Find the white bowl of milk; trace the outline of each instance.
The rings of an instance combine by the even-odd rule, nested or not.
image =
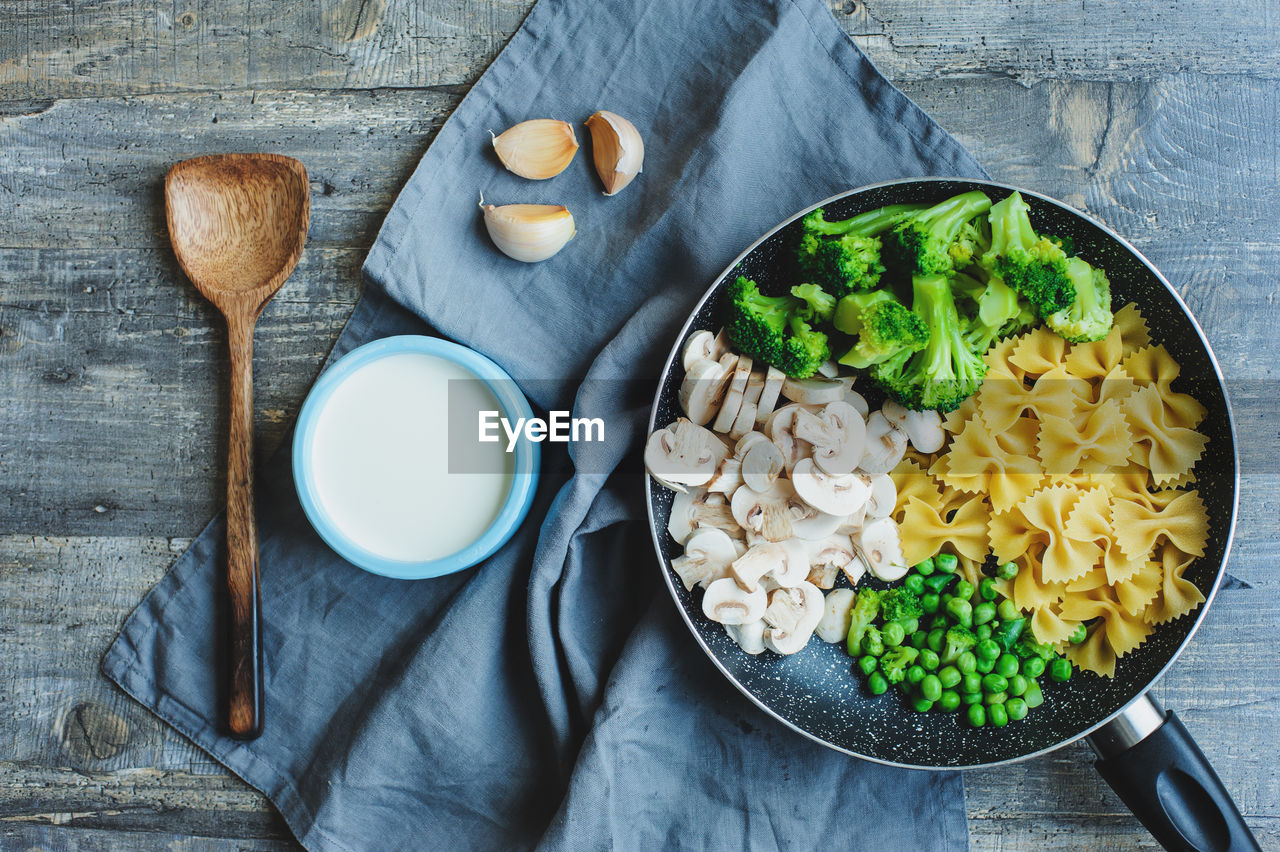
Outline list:
[[[497,364],[477,352],[447,341],[423,336],[396,336],[363,345],[344,356],[321,375],[302,406],[293,442],[293,469],[296,488],[307,517],[323,540],[344,559],[369,571],[394,578],[415,579],[438,576],[467,568],[487,558],[508,540],[525,517],[533,498],[539,467],[539,444],[520,440],[513,446],[479,441],[478,421],[486,410],[512,420],[532,417],[531,407],[514,382]]]

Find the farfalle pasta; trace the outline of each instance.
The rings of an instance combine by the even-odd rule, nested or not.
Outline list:
[[[988,376],[977,394],[943,419],[949,442],[937,455],[905,459],[893,474],[899,493],[896,511],[909,563],[943,552],[955,553],[969,578],[977,577],[985,554],[1019,566],[1016,577],[998,580],[997,587],[1025,616],[1037,641],[1052,643],[1078,667],[1110,678],[1120,660],[1147,639],[1156,626],[1194,611],[1205,598],[1185,574],[1205,551],[1209,532],[1208,512],[1195,487],[1194,468],[1209,440],[1197,430],[1207,412],[1196,398],[1175,389],[1181,367],[1164,346],[1152,344],[1146,320],[1132,303],[1116,311],[1112,330],[1103,340],[1073,345],[1044,328],[1000,341],[985,354]],[[1085,640],[1075,645],[1067,640],[1084,624]]]

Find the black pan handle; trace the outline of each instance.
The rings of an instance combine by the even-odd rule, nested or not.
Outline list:
[[[1118,716],[1089,737],[1089,743],[1099,758],[1094,765],[1105,780],[1165,849],[1174,852],[1260,852],[1260,846],[1219,778],[1190,734],[1172,711],[1167,712],[1148,694],[1133,700]]]

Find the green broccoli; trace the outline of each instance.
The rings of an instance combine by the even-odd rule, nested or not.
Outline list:
[[[1003,331],[1022,316],[1022,304],[1017,293],[997,275],[985,273],[985,282],[962,274],[956,274],[953,285],[953,291],[962,293],[973,302],[976,309],[969,320],[964,333],[964,339],[972,351],[981,356],[1001,336]],[[977,285],[977,292],[960,279],[966,278]]]
[[[807,309],[803,300],[788,295],[772,297],[762,295],[754,281],[740,276],[727,288],[730,302],[729,335],[735,346],[745,354],[775,367],[790,376],[800,378],[812,376],[823,362],[830,358],[827,335],[812,328],[802,315]]]
[[[887,649],[879,659],[879,667],[886,680],[891,684],[901,683],[906,678],[906,671],[915,661],[919,655],[919,650],[908,645],[904,645]]]
[[[881,617],[885,622],[898,621],[914,618],[919,618],[923,613],[922,603],[919,596],[906,587],[900,586],[889,589],[882,593],[880,601]]]
[[[875,626],[869,626],[866,631],[861,642],[861,649],[863,654],[878,657],[882,655],[885,651],[885,647],[882,634],[879,628]]]
[[[876,236],[891,228],[907,215],[926,209],[927,205],[917,203],[889,205],[864,212],[846,220],[828,221],[822,208],[817,208],[805,215],[801,221],[803,233],[827,236],[836,236],[848,233],[854,233],[864,236]]]
[[[1067,256],[1059,244],[1037,235],[1030,222],[1029,207],[1017,191],[992,206],[988,216],[992,232],[991,248],[981,257],[981,265],[1002,277],[1006,283],[1028,300],[1042,318],[1069,306],[1075,298],[1075,287],[1067,273]]]
[[[990,248],[991,240],[990,227],[986,217],[979,216],[964,224],[948,249],[955,268],[959,269],[970,265]]]
[[[956,263],[949,250],[967,222],[992,208],[990,200],[982,191],[975,190],[952,197],[924,210],[911,215],[883,236],[883,254],[887,265],[903,278],[952,272]]]
[[[1107,336],[1112,326],[1111,298],[1109,281],[1102,269],[1095,269],[1079,257],[1068,258],[1066,270],[1075,290],[1075,297],[1070,305],[1046,317],[1046,324],[1058,335],[1073,343],[1078,343],[1099,340]]]
[[[1047,662],[1056,656],[1056,652],[1052,644],[1037,642],[1032,632],[1024,630],[1013,644],[1012,651],[1016,656],[1022,658],[1039,657]]]
[[[845,296],[837,305],[834,320],[835,329],[845,333],[857,335],[859,341],[839,359],[840,363],[859,368],[866,368],[872,364],[884,361],[904,350],[915,352],[923,348],[928,340],[928,330],[923,321],[884,289]]]
[[[871,368],[872,379],[906,407],[919,410],[934,409],[944,412],[956,409],[978,389],[986,373],[986,363],[966,345],[962,335],[961,322],[955,306],[948,279],[945,275],[926,275],[913,278],[913,312],[924,321],[929,330],[929,337],[924,349],[913,353],[905,350]]]
[[[904,216],[923,208],[923,205],[904,205],[882,207],[842,221],[828,222],[821,207],[811,212],[801,220],[802,234],[796,256],[803,277],[816,283],[837,297],[876,287],[884,270],[881,260],[881,242],[878,235],[896,223]]]
[[[945,647],[940,658],[943,664],[953,663],[963,652],[974,648],[978,641],[977,636],[968,628],[958,625],[949,628],[944,635]]]
[[[793,286],[790,291],[793,296],[802,300],[809,313],[805,318],[825,323],[831,321],[836,308],[837,302],[836,298],[825,291],[818,285],[810,283]]]
[[[859,591],[851,612],[851,619],[850,626],[847,636],[847,651],[852,656],[857,657],[862,655],[861,646],[863,637],[878,615],[881,593],[873,589],[864,588]]]

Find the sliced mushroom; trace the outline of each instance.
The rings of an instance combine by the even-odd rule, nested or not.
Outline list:
[[[887,581],[897,580],[905,575],[908,567],[903,556],[898,525],[890,518],[880,518],[865,524],[856,542],[860,555],[871,573],[879,579]]]
[[[843,517],[840,524],[835,531],[836,534],[847,535],[856,535],[861,529],[865,521],[867,508],[865,504],[863,507],[850,514]]]
[[[848,380],[831,378],[817,377],[801,379],[787,377],[783,384],[782,395],[796,403],[820,405],[844,399],[850,384]]]
[[[861,417],[865,420],[869,413],[869,405],[864,397],[856,391],[851,388],[846,393],[844,401],[858,411]]]
[[[754,402],[748,402],[744,401],[733,424],[728,435],[735,440],[752,431],[755,425],[756,405]]]
[[[798,404],[792,404],[776,410],[765,428],[772,441],[782,454],[785,470],[790,474],[798,460],[811,457],[812,449],[810,445],[798,439],[794,433],[794,425],[797,412],[804,409]]]
[[[855,548],[849,535],[833,534],[825,538],[810,543],[808,549],[810,565],[833,565],[837,568],[843,568],[855,558]]]
[[[732,364],[726,366],[725,359],[719,362],[706,359],[698,359],[687,370],[678,393],[678,400],[681,407],[690,420],[700,426],[705,425],[713,420],[719,410],[732,375]],[[735,355],[733,363],[737,364]]]
[[[945,440],[945,433],[943,429],[941,416],[937,411],[931,410],[918,411],[907,409],[893,400],[888,400],[882,407],[881,412],[890,423],[905,433],[911,444],[918,451],[924,453],[934,453],[941,449]]]
[[[817,371],[818,375],[827,378],[837,378],[839,375],[839,366],[837,362],[833,360],[828,360],[820,364]]]
[[[746,387],[751,375],[752,359],[746,356],[740,356],[733,372],[732,377],[720,408],[712,427],[716,432],[729,433],[736,419],[743,403]]]
[[[712,581],[707,587],[703,599],[703,612],[709,619],[725,625],[739,625],[758,620],[763,617],[768,603],[768,596],[762,587],[750,592],[743,590],[731,576]]]
[[[733,347],[727,329],[721,328],[716,334],[714,342],[716,358],[723,358],[726,354],[730,353]]]
[[[832,515],[845,516],[863,507],[870,495],[870,487],[863,479],[855,474],[835,476],[827,474],[818,469],[811,458],[799,460],[791,474],[792,483],[799,497],[814,508]]]
[[[839,568],[831,563],[812,565],[806,578],[808,582],[824,590],[832,589],[839,574]]]
[[[780,478],[767,491],[759,492],[745,485],[734,492],[731,503],[734,519],[749,534],[756,533],[768,541],[778,542],[786,540],[793,535],[792,516],[792,506],[796,499],[796,493],[791,483]]]
[[[720,356],[716,353],[715,336],[712,332],[705,330],[700,330],[692,333],[686,341],[682,351],[682,364],[687,373],[696,361],[704,359],[716,362]]]
[[[685,418],[679,418],[672,424],[653,433],[647,440],[644,459],[647,470],[659,483],[675,491],[685,491],[687,486],[703,485],[710,480],[727,452],[727,448],[709,431]]]
[[[739,438],[735,444],[734,451],[735,458],[744,459],[746,454],[756,443],[762,442],[769,442],[769,437],[758,431],[753,431],[747,433]]]
[[[741,473],[741,460],[729,455],[723,460],[713,477],[705,485],[706,490],[726,494],[731,494],[744,483]]]
[[[704,528],[713,528],[721,530],[734,539],[741,539],[745,533],[733,516],[728,497],[723,494],[710,492],[700,487],[675,494],[668,522],[668,532],[675,541],[683,545],[695,531]]]
[[[907,435],[892,425],[880,410],[869,416],[866,422],[866,446],[859,467],[863,472],[870,474],[887,473],[895,467],[905,454],[907,443]]]
[[[859,465],[865,448],[866,426],[864,419],[853,406],[841,400],[826,405],[816,413],[801,409],[796,413],[793,430],[796,437],[807,442],[813,447],[812,456],[816,465],[823,471],[829,474],[839,475],[851,473]]]
[[[757,404],[756,421],[757,427],[763,427],[775,409],[787,376],[781,371],[771,366],[767,370],[761,396]]]
[[[774,580],[778,586],[789,588],[795,587],[808,578],[810,570],[808,543],[798,538],[791,538],[781,543],[786,555],[786,570],[773,575]]]
[[[777,480],[784,468],[784,461],[781,451],[771,442],[760,435],[761,440],[753,442],[741,460],[741,471],[742,481],[757,492],[767,491]],[[749,434],[761,435],[754,432]]]
[[[814,508],[801,500],[800,506],[793,508],[792,526],[794,534],[797,538],[807,541],[820,540],[834,533],[843,522],[843,517],[830,514]]]
[[[802,649],[807,643],[823,614],[824,602],[821,590],[807,582],[802,582],[798,587],[787,589],[779,589],[770,594],[768,605],[763,616],[766,625],[764,640],[766,647],[778,654],[792,654]]]
[[[737,625],[725,625],[726,632],[743,651],[752,655],[758,655],[766,650],[763,637],[766,626],[762,618],[755,621]]]
[[[713,581],[730,575],[731,564],[738,558],[738,552],[734,542],[726,533],[718,529],[707,527],[698,530],[691,535],[685,544],[683,555],[672,560],[672,566],[687,590],[692,590],[693,586],[700,585],[705,588]]]
[[[877,474],[867,477],[871,491],[867,504],[866,517],[872,519],[886,517],[892,514],[896,506],[897,494],[896,485],[889,474]]]
[[[845,641],[851,624],[852,608],[857,594],[851,589],[838,589],[826,593],[823,614],[815,630],[815,634],[823,641],[832,644]]]
[[[842,568],[842,570],[851,586],[856,586],[866,574],[867,568],[865,563],[860,554],[856,553],[855,558]]]
[[[786,573],[787,564],[787,553],[780,543],[769,542],[751,547],[744,554],[733,561],[730,567],[731,574],[746,591],[754,591],[760,584],[761,578],[768,574]]]

